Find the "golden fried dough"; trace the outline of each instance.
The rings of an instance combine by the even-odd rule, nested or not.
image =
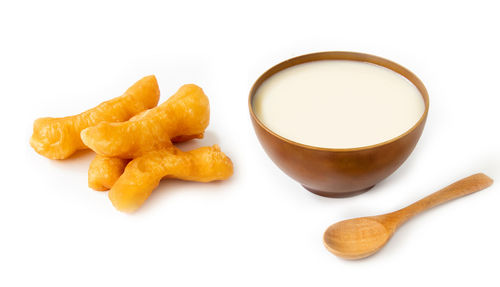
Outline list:
[[[52,159],[64,159],[70,157],[76,150],[88,148],[83,143],[80,137],[80,132],[101,122],[120,122],[125,121],[144,110],[149,109],[157,105],[159,98],[159,88],[155,76],[147,76],[138,81],[132,86],[121,96],[102,103],[96,107],[77,115],[60,118],[42,118],[35,120],[33,128],[33,134],[30,140],[30,144],[39,154]]]
[[[110,189],[122,174],[129,160],[117,158],[101,156],[102,155],[96,155],[94,159],[91,161],[88,172],[88,186],[93,189],[97,191],[106,191]]]
[[[122,174],[127,164],[131,160],[113,157],[109,157],[98,155],[96,155],[94,159],[91,161],[88,172],[88,186],[93,189],[97,191],[106,191],[110,189]],[[195,138],[199,139],[203,138],[203,133],[198,135],[184,136],[179,136],[171,139],[173,143],[178,143],[188,141]]]
[[[203,182],[228,179],[233,173],[233,165],[231,161],[225,154],[221,152],[219,146],[215,145],[211,147],[203,147],[188,152],[184,152],[173,146],[163,149],[149,152],[131,161],[127,166],[123,174],[113,186],[109,192],[109,197],[113,205],[119,210],[125,212],[132,212],[138,209],[144,202],[158,185],[162,178],[175,178],[185,180]]]
[[[174,178],[193,181],[204,182],[228,179],[233,173],[232,161],[216,146],[199,148],[185,153],[172,144],[198,138],[203,138],[204,132],[209,123],[210,112],[209,101],[201,88],[192,84],[183,86],[163,104],[157,107],[159,96],[159,89],[154,75],[142,79],[129,88],[122,96],[103,103],[92,109],[77,115],[63,118],[42,118],[35,121],[30,145],[40,154],[53,159],[65,159],[79,149],[90,148],[97,153],[88,169],[88,183],[91,188],[102,191],[110,189],[109,198],[119,211],[132,212],[139,208],[158,185],[162,178]]]
[[[97,191],[105,191],[109,190],[122,174],[126,166],[130,160],[103,156],[96,154],[96,155],[89,165],[88,174],[88,186],[93,189]],[[131,121],[137,120],[141,118],[146,114],[148,110],[145,110],[136,115],[129,119]]]
[[[109,122],[102,122],[95,126],[84,129],[81,133],[82,142],[97,153],[104,156],[128,159],[137,157],[148,152],[164,148],[171,145],[171,138],[182,136],[196,136],[203,133],[209,123],[210,113],[209,103],[208,99],[201,88],[193,84],[183,85],[173,96],[171,96],[167,101],[155,108],[148,110],[139,120],[113,123]]]
[[[106,191],[110,189],[122,174],[127,164],[130,160],[113,157],[109,157],[98,155],[97,154],[90,164],[88,171],[88,186],[97,191]],[[203,133],[199,134],[193,135],[181,135],[171,139],[172,143],[178,143],[188,141],[195,138],[199,139],[203,138]],[[149,110],[146,110],[128,120],[130,121],[134,121],[143,117]]]

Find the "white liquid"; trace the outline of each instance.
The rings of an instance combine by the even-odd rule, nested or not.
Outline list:
[[[384,67],[364,62],[341,60],[321,60],[297,65],[278,72],[263,82],[257,91],[253,101],[254,113],[264,125],[279,135],[290,140],[307,145],[326,148],[351,148],[367,146],[387,141],[404,133],[417,123],[425,110],[425,103],[420,93],[412,83],[398,73]]]

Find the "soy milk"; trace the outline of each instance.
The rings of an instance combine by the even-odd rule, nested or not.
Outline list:
[[[292,141],[311,146],[327,148],[353,148],[367,146],[387,141],[404,133],[417,123],[425,110],[424,100],[417,88],[403,76],[387,68],[370,63],[345,60],[321,60],[297,65],[276,73],[260,85],[252,102],[255,114],[264,125],[277,134]]]

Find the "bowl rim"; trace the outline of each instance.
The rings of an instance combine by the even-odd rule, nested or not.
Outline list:
[[[319,151],[344,152],[352,152],[372,149],[392,143],[406,136],[412,132],[424,122],[428,114],[429,106],[429,98],[427,90],[422,81],[412,72],[403,66],[390,60],[374,55],[364,53],[348,51],[325,51],[300,55],[281,62],[273,66],[260,75],[251,87],[248,99],[248,104],[251,117],[260,127],[273,136],[292,145],[307,149]],[[385,141],[371,145],[351,148],[328,148],[308,145],[297,142],[284,137],[274,132],[261,122],[259,118],[255,115],[252,102],[257,90],[263,82],[273,75],[285,69],[301,64],[322,60],[347,60],[371,63],[391,70],[397,73],[409,81],[418,89],[424,100],[425,109],[418,121],[410,128],[400,135]],[[411,79],[389,66],[396,67],[414,79]],[[373,61],[381,62],[388,66],[372,62]],[[331,59],[325,58],[320,58],[323,56],[332,57]],[[292,64],[289,63],[299,61],[298,63]],[[346,57],[344,58],[334,58],[337,57]]]

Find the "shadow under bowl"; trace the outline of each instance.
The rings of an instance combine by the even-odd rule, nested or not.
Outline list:
[[[265,151],[272,160],[282,171],[305,187],[309,191],[322,196],[331,197],[346,197],[363,193],[385,178],[392,174],[410,155],[418,141],[425,125],[429,107],[429,99],[427,91],[420,79],[407,69],[389,60],[372,55],[354,52],[338,52],[322,52],[303,55],[287,60],[272,67],[259,77],[251,89],[248,102],[251,119],[257,137]],[[319,60],[348,60],[372,63],[389,69],[403,76],[416,86],[423,98],[425,105],[425,110],[417,123],[403,134],[390,140],[369,146],[346,149],[333,149],[310,146],[298,143],[282,137],[269,129],[258,119],[253,110],[253,99],[260,85],[270,77],[280,71],[296,65]]]

